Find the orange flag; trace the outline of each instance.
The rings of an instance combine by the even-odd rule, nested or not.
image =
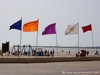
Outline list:
[[[31,32],[38,31],[38,20],[34,21],[32,21],[24,24],[23,27],[23,32]]]

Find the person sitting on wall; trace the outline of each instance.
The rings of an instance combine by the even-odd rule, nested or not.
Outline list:
[[[50,51],[50,56],[52,56],[52,51]]]
[[[52,55],[53,57],[55,52],[53,48],[52,53]]]
[[[95,55],[99,55],[99,51],[97,50],[96,49]]]
[[[87,56],[89,55],[89,51],[86,52]]]
[[[79,57],[78,53],[76,53],[76,57]]]
[[[81,57],[85,57],[86,55],[86,50],[81,50],[81,54],[80,55]]]

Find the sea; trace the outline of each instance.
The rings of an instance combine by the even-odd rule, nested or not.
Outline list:
[[[56,52],[62,52],[69,53],[70,50],[70,53],[75,54],[79,51],[81,52],[81,50],[85,50],[90,52],[89,53],[90,55],[94,55],[96,52],[97,50],[100,54],[100,47],[71,47],[57,46],[31,46],[27,45],[25,46],[21,46],[21,51],[25,50],[26,52],[30,51],[31,52],[32,50],[36,50],[36,49],[45,51],[44,50],[50,51],[53,50]],[[16,51],[18,48],[17,44],[15,47],[10,47],[10,51]]]

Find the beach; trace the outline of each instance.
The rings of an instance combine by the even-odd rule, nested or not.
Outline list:
[[[80,51],[83,50],[89,51],[89,55],[94,55],[97,49],[97,52],[98,50],[100,54],[100,47],[93,47],[95,48],[91,47],[78,47],[80,48],[76,47],[69,47],[57,46],[59,47],[53,46],[38,46],[38,50],[46,51],[44,50],[50,51],[54,50],[55,52],[55,56],[70,56],[69,54],[69,50],[71,55],[72,56],[76,56],[75,55],[78,51],[82,52]],[[23,47],[22,45],[21,50],[21,51],[25,52],[24,51],[28,52],[29,50],[32,55],[32,50],[36,50],[36,47],[35,46],[31,46],[31,47],[30,49],[27,45],[24,49]],[[14,51],[13,52],[19,50],[18,49],[18,47],[12,48],[14,47],[10,47],[9,51],[12,51],[10,52]]]
[[[99,48],[94,48],[94,50],[93,52],[93,48],[87,47],[83,48],[79,48],[80,49],[78,52],[78,49],[77,47],[73,48],[75,47],[68,48],[64,47],[66,48],[62,47],[64,48],[55,48],[49,47],[51,48],[47,47],[49,48],[41,48],[40,46],[39,50],[34,50],[34,48],[28,49],[28,46],[25,50],[27,52],[23,52],[25,51],[23,50],[22,54],[20,51],[18,55],[18,50],[16,49],[12,51],[16,53],[9,52],[11,53],[9,55],[8,51],[7,53],[3,53],[3,57],[1,54],[0,59],[0,63],[38,63],[53,62],[62,62],[77,61],[100,61],[100,55],[98,54],[99,55],[94,55],[96,50],[100,51],[98,50],[100,50]],[[55,50],[54,51],[54,55],[52,51],[52,55],[51,52],[51,51]],[[76,56],[76,52],[78,55],[79,56]],[[87,51],[89,51],[88,55],[87,52]],[[85,50],[84,51],[84,52],[81,51]],[[81,53],[78,53],[79,51]]]
[[[22,63],[24,64],[18,63],[12,63],[0,64],[0,75],[100,75],[100,61],[79,61],[77,62],[60,62],[44,63]]]

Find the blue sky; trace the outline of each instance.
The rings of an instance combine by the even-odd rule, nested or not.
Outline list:
[[[10,44],[11,46],[15,44],[15,45],[19,44],[20,35],[20,31],[14,30],[9,30],[9,26],[13,24],[15,22],[21,19],[22,16],[23,24],[27,22],[32,21],[39,19],[39,23],[38,40],[38,45],[41,46],[56,46],[56,36],[55,34],[51,35],[42,36],[42,32],[46,26],[52,23],[55,23],[56,21],[56,25],[58,44],[60,46],[78,46],[78,36],[77,34],[73,35],[65,35],[65,31],[68,25],[72,24],[79,23],[79,44],[81,46],[92,46],[92,38],[91,31],[84,33],[82,31],[81,27],[90,24],[92,24],[93,33],[94,41],[94,46],[100,46],[100,34],[99,36],[100,30],[100,20],[99,22],[100,16],[100,0],[0,0],[0,26],[1,24],[0,31],[0,42],[2,46],[2,42],[10,41]],[[35,46],[36,44],[36,38],[37,32],[33,32],[29,33],[23,32],[22,35],[22,45],[28,45],[30,44]]]

